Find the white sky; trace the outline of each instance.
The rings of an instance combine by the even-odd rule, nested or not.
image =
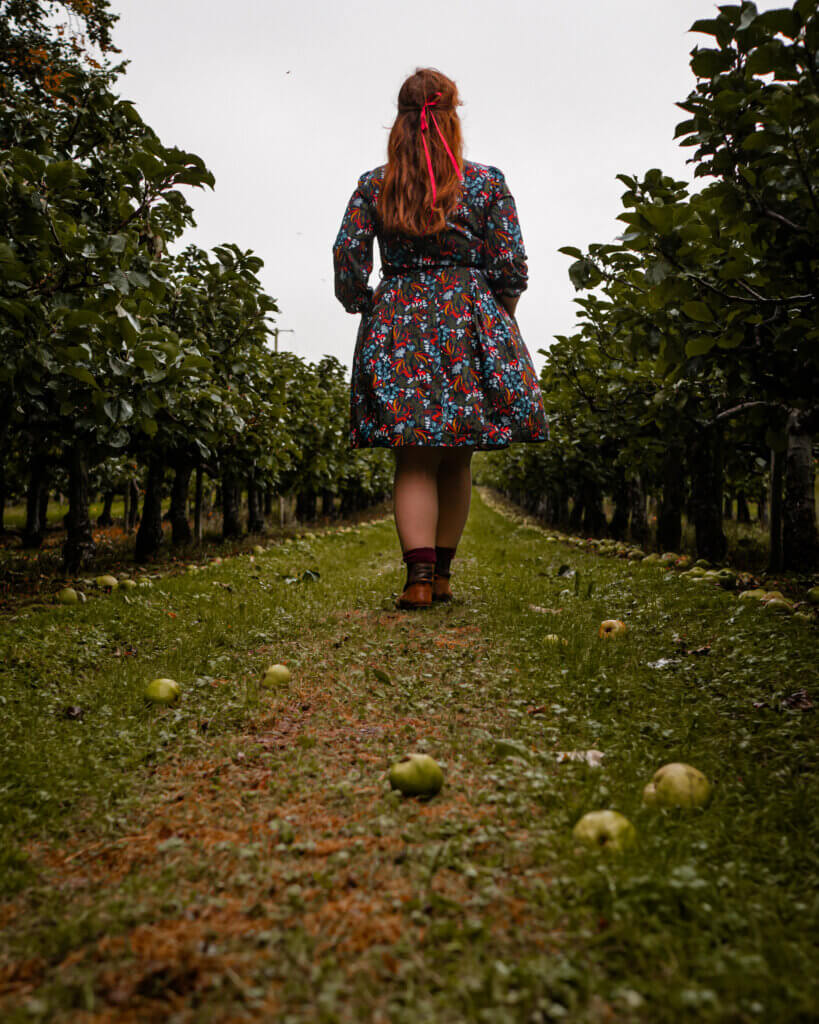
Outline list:
[[[674,126],[687,115],[673,104],[685,99],[696,81],[687,64],[692,47],[714,45],[708,36],[687,33],[694,20],[714,16],[717,6],[704,0],[454,0],[217,0],[114,0],[121,15],[114,39],[131,63],[120,87],[164,142],[199,154],[216,176],[215,191],[191,191],[198,225],[184,238],[206,248],[228,241],[253,250],[265,260],[261,281],[280,307],[281,346],[314,361],[329,352],[350,367],[359,318],[346,313],[333,295],[331,250],[346,203],[361,172],[383,163],[400,83],[418,67],[435,66],[458,83],[466,158],[501,167],[515,196],[529,262],[529,286],[518,307],[518,322],[538,370],[554,335],[573,331],[575,293],[566,272],[570,261],[557,247],[610,241],[622,231],[619,172],[640,175],[652,167],[691,181],[690,152],[673,141]],[[783,5],[762,0],[760,11]]]

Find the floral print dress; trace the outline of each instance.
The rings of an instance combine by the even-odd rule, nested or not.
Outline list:
[[[351,369],[350,443],[352,448],[415,446],[470,446],[485,450],[507,447],[510,443],[548,441],[549,430],[536,373],[516,321],[497,300],[498,295],[518,296],[527,288],[527,262],[515,204],[502,172],[497,168],[465,160],[460,201],[448,217],[446,231],[422,238],[380,232],[375,209],[386,167],[381,166],[362,175],[349,202],[333,248],[336,296],[348,312],[362,314]],[[373,268],[373,237],[378,237],[383,277],[373,291],[368,282]]]

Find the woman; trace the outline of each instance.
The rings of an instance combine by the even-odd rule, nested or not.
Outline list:
[[[506,447],[513,441],[548,441],[549,429],[535,372],[514,316],[519,296],[527,286],[527,263],[514,200],[499,169],[463,159],[456,83],[434,69],[419,69],[403,83],[398,96],[398,112],[388,140],[388,163],[363,174],[349,202],[334,247],[335,294],[348,312],[362,314],[353,360],[351,384],[351,447],[392,447],[395,453],[394,514],[408,579],[397,606],[415,609],[451,599],[450,567],[468,516],[471,492],[470,462],[473,451]],[[383,277],[375,291],[369,286],[375,236],[379,241]]]

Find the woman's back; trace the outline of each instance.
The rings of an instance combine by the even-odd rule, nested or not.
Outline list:
[[[501,171],[497,167],[465,160],[459,202],[446,218],[446,231],[419,237],[383,230],[377,210],[386,168],[382,165],[361,175],[352,200],[352,216],[345,218],[335,244],[337,297],[350,312],[368,312],[372,309],[362,272],[369,261],[367,249],[373,236],[378,238],[383,277],[387,278],[401,274],[447,267],[469,267],[482,272],[486,283],[495,294],[518,295],[527,287],[527,264],[515,203]]]

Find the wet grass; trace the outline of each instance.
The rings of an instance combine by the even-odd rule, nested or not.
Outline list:
[[[687,583],[678,573],[595,555],[546,539],[546,532],[494,510],[476,495],[453,579],[459,602],[420,613],[395,613],[391,601],[403,578],[391,521],[298,540],[126,594],[99,595],[80,607],[21,611],[3,620],[0,814],[3,825],[0,1008],[4,1020],[352,1021],[813,1021],[819,1012],[815,968],[819,927],[816,702],[817,628],[811,622],[777,618],[723,590]],[[641,805],[641,789],[659,765],[677,759],[697,765],[715,784],[710,806],[695,813],[649,811]],[[384,779],[390,761],[409,749],[428,750],[445,765],[445,789],[429,803],[397,799]],[[628,815],[638,831],[638,844],[621,857],[580,849],[570,831],[583,812],[609,807]],[[157,674],[177,678],[185,692],[179,708],[146,709],[141,688]],[[259,687],[261,669],[276,660],[293,670],[291,687],[273,693]],[[556,761],[557,750],[602,750],[602,768]],[[599,622],[621,618],[628,631],[615,641],[597,638]]]

